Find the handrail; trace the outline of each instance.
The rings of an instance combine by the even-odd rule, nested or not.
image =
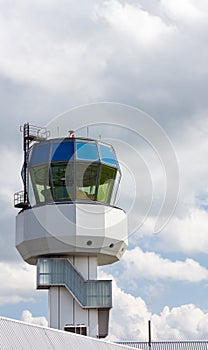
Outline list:
[[[25,202],[25,195],[23,190],[19,191],[14,194],[14,207],[17,208],[28,208],[28,206],[29,206],[27,202]]]

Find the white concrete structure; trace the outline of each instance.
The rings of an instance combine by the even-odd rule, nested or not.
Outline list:
[[[38,257],[53,254],[59,254],[63,256],[69,257],[73,255],[79,255],[96,256],[98,265],[110,264],[119,260],[126,249],[127,245],[127,239],[121,240],[121,237],[126,237],[127,227],[127,221],[126,214],[121,209],[97,203],[73,203],[69,205],[60,203],[56,205],[46,205],[23,211],[17,216],[16,225],[16,246],[25,261],[31,264],[36,264]]]
[[[49,325],[52,327],[101,338],[108,334],[108,327],[109,311],[112,306],[112,300],[111,281],[97,281],[97,266],[113,263],[121,258],[127,246],[127,218],[123,210],[113,206],[121,174],[119,165],[114,151],[111,145],[95,140],[79,138],[73,138],[45,139],[40,130],[32,129],[28,124],[24,124],[24,164],[22,173],[24,186],[24,192],[15,194],[15,206],[22,209],[18,214],[16,220],[16,246],[23,259],[30,264],[37,264],[37,289],[49,289]]]

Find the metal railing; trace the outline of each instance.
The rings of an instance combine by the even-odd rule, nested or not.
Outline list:
[[[28,203],[26,202],[25,201],[25,193],[22,189],[21,191],[15,193],[14,196],[14,207],[19,208],[26,208],[28,207]]]
[[[31,141],[38,141],[45,140],[50,136],[50,132],[45,127],[41,127],[37,126],[27,123],[24,124],[24,125],[20,127],[20,131],[24,133],[24,137]]]
[[[151,347],[149,346],[149,342],[147,341],[138,341],[140,342],[132,341],[125,341],[115,342],[118,344],[131,347],[138,349],[147,350],[198,350],[207,350],[208,346],[208,341],[191,341],[179,340],[177,341],[152,341],[151,343]]]

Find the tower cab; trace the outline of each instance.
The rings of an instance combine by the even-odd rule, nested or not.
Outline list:
[[[96,256],[99,265],[108,264],[118,260],[123,254],[127,246],[127,220],[125,212],[121,209],[114,206],[121,175],[121,171],[113,146],[99,140],[77,137],[48,138],[46,133],[38,129],[33,129],[27,122],[24,126],[24,160],[22,175],[24,190],[15,194],[15,207],[21,209],[16,220],[16,246],[25,261],[31,264],[36,264],[38,258],[44,256],[67,256],[88,254]]]
[[[120,169],[113,147],[110,145],[102,142],[89,139],[79,138],[65,138],[63,139],[52,139],[36,143],[30,148],[28,163],[28,204],[32,207],[48,204],[78,202],[89,203],[96,202],[113,206],[121,175]]]

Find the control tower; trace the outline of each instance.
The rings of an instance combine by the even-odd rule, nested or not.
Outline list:
[[[112,303],[112,288],[110,280],[97,280],[97,267],[102,265],[111,264],[119,260],[127,247],[127,220],[125,212],[121,209],[114,206],[116,195],[121,176],[121,172],[115,152],[112,146],[99,140],[74,137],[73,133],[64,138],[50,138],[46,129],[38,128],[27,123],[23,125],[24,162],[21,174],[25,190],[15,193],[14,198],[14,206],[21,209],[16,218],[16,248],[27,263],[37,266],[37,289],[48,289],[48,318],[49,326],[55,328],[99,338],[105,337],[108,333],[109,313]]]

